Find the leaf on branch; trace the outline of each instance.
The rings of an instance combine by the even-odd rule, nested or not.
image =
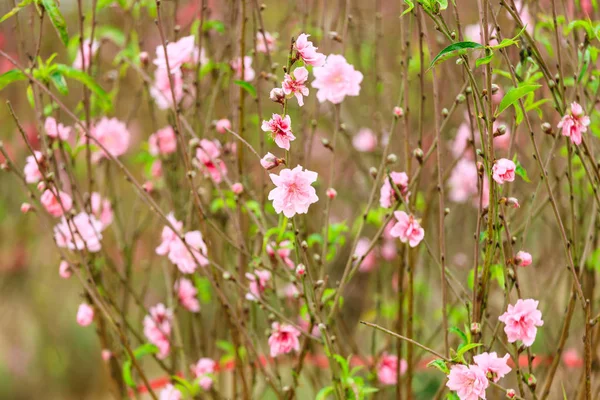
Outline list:
[[[17,69],[12,69],[0,75],[0,90],[1,90],[8,85],[13,82],[21,80],[25,80],[27,79],[24,73]]]
[[[437,359],[432,361],[427,364],[427,367],[433,367],[439,370],[445,374],[447,375],[450,372],[448,366],[447,366],[445,361],[441,359]]]
[[[501,101],[499,106],[494,116],[497,117],[505,110],[512,105],[513,105],[520,99],[536,90],[542,86],[540,85],[525,85],[510,89],[505,95]]]
[[[0,19],[0,23],[3,22],[13,16],[17,14],[20,10],[24,8],[33,2],[33,0],[23,0],[18,4],[10,11],[1,18]]]
[[[256,93],[256,89],[253,85],[248,82],[240,80],[234,80],[234,84],[235,84],[241,87],[249,93],[252,97],[256,98],[257,94]]]
[[[471,51],[484,48],[481,44],[475,42],[467,41],[452,44],[443,49],[431,62],[429,68],[430,69],[438,63],[442,62],[450,58],[466,54]]]
[[[65,46],[67,46],[69,42],[69,38],[67,30],[66,23],[62,14],[55,1],[56,0],[40,0],[52,23],[62,41]]]

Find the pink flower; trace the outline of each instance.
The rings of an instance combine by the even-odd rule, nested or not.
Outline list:
[[[112,357],[112,353],[111,351],[107,349],[103,349],[101,352],[101,357],[106,363]]]
[[[281,162],[280,160],[271,153],[269,151],[260,161],[261,166],[265,169],[268,170],[272,169],[278,166]]]
[[[274,113],[269,121],[263,121],[261,128],[264,132],[271,132],[271,136],[279,147],[288,150],[290,149],[290,142],[296,139],[292,132],[291,127],[291,118],[287,114],[284,119],[282,116]]]
[[[166,308],[161,302],[155,306],[150,308],[150,313],[144,317],[144,334],[150,343],[158,347],[159,352],[157,356],[159,359],[163,359],[167,357],[170,351],[170,343],[171,325],[173,317],[172,309]]]
[[[389,355],[388,353],[383,353],[379,362],[377,366],[377,374],[379,382],[385,385],[397,385],[397,378],[398,360],[397,356],[393,355]],[[403,358],[400,362],[400,375],[404,375],[407,369],[407,362]]]
[[[42,153],[38,151],[34,151],[34,154],[26,157],[26,164],[24,168],[25,179],[27,183],[36,183],[41,180],[43,176],[39,169],[39,164],[43,163],[43,157]]]
[[[24,215],[32,210],[32,207],[30,203],[25,202],[21,204],[20,210]]]
[[[572,348],[567,350],[563,353],[562,360],[565,365],[570,368],[579,368],[583,366],[584,365],[584,361],[576,349]]]
[[[388,261],[392,261],[397,255],[397,251],[396,244],[392,241],[385,241],[381,247],[380,251],[382,258]]]
[[[404,243],[408,242],[411,247],[416,247],[424,237],[424,229],[420,225],[418,221],[412,216],[403,211],[395,211],[394,215],[398,222],[395,224],[390,233],[394,237],[398,237]]]
[[[113,220],[113,212],[110,200],[108,199],[102,199],[101,195],[96,192],[92,192],[90,199],[92,213],[96,216],[102,224],[104,228],[111,224]]]
[[[524,267],[531,265],[532,261],[532,257],[530,253],[523,251],[519,251],[516,255],[515,260],[517,265]]]
[[[402,117],[404,114],[403,108],[397,106],[393,108],[393,112],[396,117]]]
[[[93,322],[94,318],[94,309],[89,305],[85,303],[81,303],[78,309],[76,319],[78,324],[84,327],[89,326]]]
[[[206,139],[202,139],[199,146],[196,151],[196,157],[202,165],[202,169],[205,177],[211,177],[215,183],[220,183],[222,180],[222,176],[227,175],[227,168],[224,162],[220,158],[219,160],[221,145],[217,140],[211,141]]]
[[[200,306],[199,302],[197,298],[197,290],[193,283],[189,280],[184,278],[180,278],[175,284],[174,288],[177,293],[179,301],[184,308],[191,312],[197,312],[200,310]]]
[[[226,119],[221,119],[216,121],[215,126],[217,132],[223,134],[224,134],[228,131],[226,130],[231,130],[232,125],[230,120]]]
[[[386,175],[384,178],[384,182],[380,191],[380,206],[386,208],[390,208],[398,199],[396,192],[390,183],[390,177],[394,184],[398,187],[398,191],[405,196],[405,200],[408,195],[408,175],[404,172],[391,172],[389,178]]]
[[[161,160],[156,160],[152,163],[151,168],[151,173],[152,177],[159,179],[162,175],[162,164]]]
[[[318,175],[316,172],[305,170],[299,165],[292,170],[288,169],[281,170],[280,175],[270,174],[271,180],[277,186],[269,194],[268,199],[273,201],[273,206],[278,214],[282,212],[288,219],[297,214],[304,214],[308,212],[309,206],[319,200],[315,190],[311,185],[317,180]]]
[[[128,149],[130,141],[130,134],[125,124],[114,117],[110,119],[103,117],[98,123],[93,126],[90,133],[113,157],[117,157],[123,155]],[[108,157],[105,151],[102,150],[92,155],[95,162],[99,161],[102,157]]]
[[[326,196],[332,200],[336,198],[337,196],[337,191],[333,188],[328,188],[326,191]]]
[[[272,325],[272,333],[268,339],[268,343],[270,347],[270,355],[274,358],[281,354],[286,354],[291,352],[292,350],[299,351],[299,342],[298,337],[300,336],[300,332],[292,326],[287,324],[280,324],[275,321]]]
[[[150,93],[158,108],[164,110],[168,109],[174,106],[173,99],[173,94],[171,91],[171,83],[167,69],[158,68],[154,74],[154,84],[150,89]],[[177,70],[172,73],[173,86],[173,90],[175,97],[175,104],[179,104],[182,99],[184,94],[183,87],[183,80],[181,70]]]
[[[525,300],[519,299],[514,306],[508,304],[508,309],[504,314],[499,317],[500,321],[505,323],[504,330],[508,338],[508,342],[512,343],[518,340],[522,341],[524,345],[528,347],[532,345],[535,339],[537,332],[537,327],[543,325],[542,314],[537,308],[539,301],[528,299]]]
[[[335,104],[341,103],[346,96],[358,96],[360,91],[360,84],[363,79],[363,74],[355,70],[353,66],[347,62],[343,56],[339,55],[329,55],[324,66],[314,68],[313,72],[316,79],[312,83],[313,87],[319,89],[317,93],[317,98],[321,103],[327,100]]]
[[[285,74],[284,80],[282,84],[282,89],[284,93],[289,99],[293,94],[296,98],[300,107],[304,106],[303,96],[309,96],[309,89],[305,85],[308,78],[308,70],[303,67],[299,67],[292,72],[293,76]]]
[[[195,39],[193,35],[189,36],[183,37],[176,42],[168,43],[166,46],[166,51],[168,59],[169,67],[172,72],[178,71],[184,63],[193,62],[198,59],[198,49],[196,48],[194,43]],[[156,58],[154,62],[158,69],[167,70],[167,60],[165,57],[165,51],[164,46],[161,44],[156,47]]]
[[[514,162],[510,160],[505,158],[501,158],[495,162],[492,168],[492,176],[495,181],[499,184],[503,184],[505,182],[510,182],[514,181],[515,177],[515,172],[516,166]]]
[[[64,279],[67,279],[71,277],[72,273],[70,266],[68,262],[64,260],[62,260],[59,265],[59,276]]]
[[[290,269],[295,269],[295,264],[290,258],[292,250],[291,242],[287,240],[283,240],[278,245],[276,242],[272,242],[266,246],[266,251],[269,256],[273,262],[278,262],[280,258]]]
[[[510,357],[507,353],[503,358],[499,358],[495,352],[489,353],[486,352],[481,354],[474,356],[474,361],[477,366],[481,368],[488,378],[494,382],[498,382],[502,378],[512,370],[507,364]]]
[[[85,70],[89,67],[90,61],[97,51],[100,45],[96,42],[91,43],[90,39],[85,39],[82,45],[77,47],[78,51],[75,59],[73,63],[73,67],[80,70]],[[83,52],[81,51],[83,47]]]
[[[211,375],[215,372],[216,362],[209,358],[200,358],[198,362],[194,366],[193,364],[191,368],[194,375],[198,380],[201,387],[205,390],[210,390],[212,386],[213,382]]]
[[[266,270],[256,270],[251,273],[246,273],[246,277],[249,281],[249,293],[246,294],[246,300],[254,301],[261,297],[262,294],[266,289],[267,282],[271,279],[271,273]]]
[[[150,136],[148,141],[149,145],[149,150],[150,154],[154,156],[161,155],[165,155],[174,153],[177,149],[177,140],[175,132],[171,126],[168,126],[164,128],[159,130],[155,133]]]
[[[560,129],[562,129],[562,135],[571,138],[572,143],[579,145],[582,141],[582,134],[587,132],[587,128],[591,122],[589,116],[584,115],[584,111],[581,105],[575,102],[571,104],[570,112],[563,117],[557,126]]]
[[[162,390],[160,394],[159,400],[181,400],[182,396],[180,391],[173,386],[173,385],[169,383]]]
[[[252,81],[255,77],[255,71],[251,68],[252,62],[252,57],[248,56],[244,56],[243,61],[243,75],[242,72],[242,61],[241,56],[231,61],[231,66],[234,71],[235,76],[237,79],[241,79],[247,82]]]
[[[167,216],[168,221],[172,224],[176,231],[173,231],[170,226],[165,226],[162,231],[161,238],[162,242],[156,249],[156,254],[161,255],[166,255],[170,252],[171,247],[179,238],[183,225],[184,224],[176,219],[173,213],[169,213]]]
[[[70,210],[72,206],[72,200],[70,196],[66,193],[58,190],[58,197],[51,189],[46,189],[40,198],[41,203],[49,214],[55,217],[59,217]]]
[[[244,191],[244,187],[243,186],[240,182],[235,182],[237,183],[232,184],[231,189],[234,194],[239,195]]]
[[[93,215],[82,212],[71,219],[67,220],[64,215],[59,223],[54,228],[54,238],[58,247],[65,248],[72,250],[86,250],[90,252],[98,252],[101,248],[102,231],[104,228],[103,224]]]
[[[314,47],[313,43],[307,39],[310,35],[303,33],[297,37],[294,45],[298,53],[298,56],[302,59],[305,64],[311,65],[317,67],[321,67],[325,62],[326,58],[324,54],[316,52],[318,48]]]
[[[256,51],[260,53],[274,52],[277,48],[276,42],[276,38],[268,32],[264,31],[264,36],[262,32],[257,32],[256,37]]]
[[[71,127],[65,127],[62,123],[58,123],[53,117],[48,117],[45,121],[44,128],[48,136],[55,139],[57,138],[64,141],[68,139],[71,132]]]
[[[362,272],[368,272],[374,269],[377,261],[375,252],[373,250],[369,251],[370,241],[367,237],[363,237],[358,240],[355,251],[354,256],[358,257],[357,258],[357,262],[363,255],[364,257],[358,269]]]
[[[208,265],[209,261],[206,257],[207,251],[207,247],[202,237],[201,231],[191,231],[184,234],[185,243],[178,237],[170,246],[168,257],[172,263],[176,265],[182,273],[193,273],[198,265],[203,267]],[[185,244],[189,245],[187,248]]]
[[[355,149],[360,152],[371,152],[375,150],[377,146],[377,137],[371,129],[365,128],[361,128],[358,132],[352,139],[352,143]]]
[[[446,385],[449,389],[456,392],[460,400],[471,400],[486,399],[486,390],[489,384],[489,382],[483,370],[476,365],[467,366],[459,364],[460,365],[453,365],[448,376],[448,381]]]
[[[450,176],[448,182],[450,187],[449,196],[450,200],[457,203],[464,203],[470,200],[475,207],[479,207],[479,199],[478,176],[477,167],[473,160],[466,158],[462,158],[457,163]],[[489,182],[487,176],[484,175],[482,189],[482,202],[483,207],[487,207],[489,202]]]

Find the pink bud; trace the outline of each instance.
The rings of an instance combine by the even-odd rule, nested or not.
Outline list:
[[[153,183],[149,181],[147,181],[142,184],[142,188],[148,193],[151,193],[153,190]]]
[[[81,326],[88,326],[93,322],[94,316],[94,309],[89,305],[85,303],[80,304],[80,305],[78,310],[76,320],[77,318],[77,323]]]
[[[516,264],[520,266],[525,267],[531,265],[532,261],[532,257],[530,253],[523,251],[519,251],[516,256],[515,259]]]
[[[228,131],[226,130],[231,130],[232,125],[229,119],[221,119],[217,121],[216,120],[215,125],[216,131],[219,133],[224,134]]]
[[[59,265],[59,276],[64,279],[67,279],[71,277],[72,273],[70,266],[68,262],[64,260],[62,260]]]
[[[32,208],[31,204],[24,202],[26,203],[22,203],[21,208],[21,212],[24,213],[24,214],[30,212]]]
[[[514,197],[509,197],[507,200],[507,204],[513,207],[514,208],[519,208],[520,206],[518,199]]]
[[[238,182],[235,182],[231,187],[233,193],[237,195],[240,195],[243,191],[244,189],[242,184]]]
[[[139,53],[140,62],[143,64],[147,64],[149,60],[149,56],[147,52],[144,51]]]
[[[303,265],[305,264],[298,264],[296,268],[296,275],[300,277],[304,276],[306,273],[306,267]]]
[[[101,353],[101,355],[102,359],[106,362],[107,361],[112,357],[112,353],[111,351],[107,349],[103,349]]]
[[[394,106],[393,112],[396,117],[402,117],[404,114],[404,112],[402,108],[397,106],[395,108]]]
[[[46,187],[45,183],[43,182],[39,182],[37,185],[37,189],[40,191],[44,191]]]
[[[329,188],[326,190],[326,194],[330,199],[334,199],[337,195],[337,191],[333,188]]]
[[[506,393],[506,397],[510,399],[512,399],[516,397],[516,393],[514,389],[507,389]]]

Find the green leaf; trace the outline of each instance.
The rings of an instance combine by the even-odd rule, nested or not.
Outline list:
[[[1,90],[8,85],[13,82],[21,80],[26,80],[27,78],[24,73],[17,69],[12,69],[0,75],[0,90]]]
[[[524,167],[519,163],[521,162],[516,162],[516,167],[515,171],[516,175],[520,176],[524,181],[529,183],[531,181],[528,176],[527,172]]]
[[[486,53],[490,53],[487,56],[480,58],[476,60],[476,67],[490,63],[492,61],[494,54],[493,50],[489,49],[486,49]]]
[[[153,354],[157,354],[158,350],[157,346],[147,343],[142,345],[133,351],[133,354],[136,360],[141,358],[146,355]],[[136,385],[133,379],[131,371],[132,362],[130,358],[123,363],[122,370],[122,376],[124,381],[127,385],[131,387],[135,387]]]
[[[431,69],[434,65],[438,63],[446,60],[455,56],[462,55],[474,50],[485,48],[481,44],[469,41],[465,41],[463,42],[458,42],[450,45],[445,48],[434,58],[430,64],[429,69]]]
[[[511,46],[512,45],[519,45],[519,41],[517,40],[522,34],[526,29],[526,26],[519,31],[519,33],[512,38],[506,38],[502,40],[499,44],[492,46],[490,46],[491,49],[496,50]]]
[[[17,14],[20,10],[24,8],[33,2],[33,0],[23,0],[18,4],[10,11],[1,18],[0,19],[0,23],[4,22],[4,21]]]
[[[63,16],[54,0],[40,0],[45,9],[52,23],[56,30],[64,45],[67,46],[69,42],[69,38],[67,30],[66,23]]]
[[[96,95],[100,105],[105,111],[110,110],[112,106],[111,101],[109,95],[105,92],[103,88],[98,85],[93,78],[84,72],[78,69],[62,64],[56,64],[56,70],[64,76],[68,78],[74,79],[85,85],[89,89]]]
[[[435,359],[427,364],[427,367],[433,367],[439,370],[445,374],[447,375],[450,372],[448,366],[447,366],[445,361],[441,359]]]
[[[463,331],[456,327],[450,327],[449,330],[450,333],[454,333],[461,338],[463,343],[468,343],[469,341],[468,337],[467,336]]]
[[[59,92],[63,95],[67,95],[68,93],[68,87],[66,81],[62,75],[58,72],[54,72],[50,74],[50,79]]]
[[[256,98],[257,94],[256,93],[256,89],[253,85],[248,82],[241,80],[234,80],[234,84],[235,84],[241,87],[249,93],[252,97]]]
[[[468,351],[481,346],[483,345],[480,343],[469,343],[471,344],[467,344],[461,347],[457,350],[457,357],[459,358],[463,356]]]
[[[505,110],[512,105],[513,105],[520,99],[536,90],[542,86],[540,85],[522,85],[524,86],[516,87],[511,89],[506,93],[502,99],[498,108],[496,111],[495,116],[497,117]]]
[[[319,391],[315,399],[316,400],[326,400],[330,394],[331,394],[334,392],[334,388],[331,386],[327,386]]]
[[[592,39],[593,38],[595,37],[594,33],[594,29],[590,21],[582,20],[575,20],[568,24],[568,25],[564,30],[563,32],[565,36],[569,35],[572,30],[576,28],[584,29],[586,31],[588,38]]]
[[[412,0],[404,0],[404,3],[409,7],[400,15],[403,16],[406,14],[411,12],[414,8],[414,4]]]
[[[225,32],[225,26],[223,22],[218,20],[209,20],[204,22],[203,27],[203,31],[206,32],[210,30],[214,30],[222,34]]]
[[[435,1],[439,6],[439,10],[443,10],[447,9],[448,5],[448,0],[435,0]]]
[[[100,39],[107,39],[111,41],[119,47],[124,47],[126,42],[126,38],[124,32],[120,29],[116,27],[112,26],[97,26],[95,34],[95,38]]]

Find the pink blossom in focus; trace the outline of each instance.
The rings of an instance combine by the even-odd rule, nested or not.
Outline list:
[[[486,390],[489,384],[484,371],[476,365],[467,366],[460,364],[452,366],[448,378],[446,385],[449,389],[456,392],[460,400],[471,400],[486,399]]]
[[[174,106],[173,98],[173,94],[175,98],[175,104],[179,104],[182,99],[184,94],[183,87],[183,80],[181,71],[177,70],[173,72],[171,78],[173,82],[173,93],[171,90],[171,80],[169,79],[169,75],[166,69],[160,69],[155,70],[154,77],[154,84],[150,89],[150,93],[158,108],[164,110],[168,109]]]
[[[44,128],[48,136],[55,139],[59,139],[65,141],[68,139],[71,132],[71,127],[65,127],[62,123],[58,123],[55,118],[51,117],[47,117],[45,121]]]
[[[302,59],[305,64],[311,65],[315,67],[321,67],[325,62],[326,58],[324,54],[317,52],[318,48],[314,46],[312,42],[308,40],[309,35],[302,33],[297,38],[294,45],[298,53],[298,56]]]
[[[377,146],[377,137],[374,132],[370,129],[366,128],[361,128],[358,132],[352,139],[352,143],[355,149],[360,152],[371,152],[375,150]]]
[[[161,302],[155,306],[150,308],[149,315],[145,316],[143,321],[144,327],[144,334],[150,343],[158,347],[158,358],[163,359],[167,357],[170,351],[170,338],[172,326],[173,312],[170,308],[166,308]]]
[[[228,119],[221,119],[216,121],[215,126],[217,132],[223,134],[227,133],[227,130],[231,130],[232,125],[230,120]]]
[[[58,195],[57,197],[56,192],[49,189],[46,189],[43,193],[40,198],[41,203],[49,214],[55,217],[59,217],[70,210],[72,206],[72,200],[70,196],[66,193],[58,190]]]
[[[194,44],[195,38],[192,34],[191,36],[183,37],[176,42],[168,43],[166,46],[166,52],[167,54],[169,67],[172,73],[178,71],[184,63],[193,62],[194,58],[198,58],[197,49]],[[165,47],[161,44],[156,47],[156,56],[154,63],[157,67],[159,69],[166,71],[167,69],[167,60],[165,57]]]
[[[379,382],[385,385],[397,385],[397,379],[398,357],[387,353],[383,353],[381,357],[377,366],[377,375]],[[407,369],[407,363],[403,358],[400,362],[400,375],[404,375]]]
[[[213,384],[213,380],[211,376],[215,372],[216,368],[216,362],[209,358],[200,358],[198,362],[194,366],[193,364],[191,368],[194,375],[198,381],[199,385],[205,390],[210,390]]]
[[[185,243],[178,237],[170,246],[168,257],[171,262],[176,265],[181,272],[185,274],[191,274],[196,270],[197,264],[203,267],[208,265],[210,261],[206,258],[207,252],[207,247],[199,230],[185,233],[184,237]]]
[[[34,154],[26,157],[26,164],[24,170],[25,179],[27,183],[37,183],[43,178],[42,174],[39,169],[39,164],[43,163],[43,157],[42,153],[38,151],[34,151]]]
[[[268,170],[272,169],[276,167],[280,164],[279,160],[273,154],[269,152],[263,157],[260,161],[261,166],[265,169]]]
[[[370,241],[367,237],[363,237],[358,240],[355,251],[354,256],[357,256],[357,261],[364,256],[364,258],[360,265],[359,270],[362,272],[366,272],[370,271],[374,269],[376,265],[376,253],[372,250],[367,253],[369,249],[370,245]]]
[[[220,183],[223,176],[227,175],[227,168],[224,162],[219,157],[221,153],[221,145],[217,140],[211,141],[206,139],[202,139],[199,146],[196,151],[196,157],[201,164],[201,168],[205,177],[211,177],[215,183]]]
[[[96,192],[92,192],[90,199],[92,213],[99,219],[99,220],[105,228],[112,223],[113,219],[113,213],[112,206],[110,200],[106,198],[102,199],[101,195]]]
[[[64,279],[67,279],[71,277],[72,273],[71,268],[68,262],[64,260],[62,260],[59,265],[59,276]]]
[[[270,132],[271,136],[275,142],[280,148],[288,150],[290,149],[290,142],[296,139],[292,132],[291,125],[291,119],[288,114],[283,118],[278,114],[273,114],[271,119],[268,121],[263,121],[261,128],[264,132]]]
[[[418,221],[412,216],[403,211],[395,211],[394,215],[397,220],[397,222],[390,232],[393,237],[398,237],[404,243],[408,242],[411,247],[415,247],[424,239],[424,229],[420,225]]]
[[[492,168],[492,176],[495,181],[499,184],[503,184],[505,182],[512,182],[515,178],[515,174],[516,166],[514,162],[510,160],[505,158],[501,158],[495,162]]]
[[[309,96],[309,90],[305,85],[308,78],[308,70],[304,67],[299,67],[294,70],[291,75],[286,73],[282,85],[282,89],[284,93],[287,97],[295,96],[297,100],[300,107],[304,106],[303,96]]]
[[[523,251],[519,251],[516,255],[515,260],[517,265],[524,267],[531,265],[532,261],[532,257],[530,253]]]
[[[281,354],[286,354],[292,351],[299,351],[300,346],[298,337],[300,336],[300,332],[292,326],[287,324],[280,324],[275,321],[272,325],[272,333],[268,339],[268,343],[270,347],[270,355],[274,358]]]
[[[171,126],[168,126],[164,128],[159,130],[155,133],[150,136],[148,140],[150,154],[154,156],[163,155],[167,155],[176,152],[177,148],[177,140],[175,132]]]
[[[77,47],[78,51],[75,59],[73,63],[73,67],[80,70],[87,70],[89,66],[91,59],[96,53],[99,48],[99,44],[95,40],[92,44],[89,39],[85,39],[82,44],[82,45]],[[81,51],[83,47],[83,52]]]
[[[240,79],[249,82],[255,79],[255,71],[251,68],[252,62],[252,57],[248,56],[244,56],[243,61],[243,77],[242,74],[242,59],[239,57],[231,61],[231,66],[234,72],[236,79]]]
[[[591,122],[589,116],[585,116],[582,106],[575,102],[573,102],[570,108],[570,112],[563,117],[557,126],[560,129],[562,129],[562,135],[570,138],[575,145],[581,144],[582,140],[582,134],[587,132],[587,128]]]
[[[264,53],[271,52],[275,51],[277,49],[276,38],[268,32],[264,31],[264,36],[262,32],[257,32],[256,37],[256,51],[260,53]]]
[[[239,182],[235,182],[237,183],[232,184],[231,189],[234,194],[239,195],[242,193],[243,193],[244,189],[243,185]]]
[[[85,303],[81,303],[78,309],[76,319],[78,324],[84,327],[89,326],[93,322],[94,318],[94,309],[89,305]]]
[[[390,208],[398,199],[396,192],[390,183],[390,179],[397,187],[399,192],[406,198],[408,194],[408,175],[404,172],[391,172],[389,175],[384,177],[384,181],[380,191],[380,206],[384,208]]]
[[[91,128],[91,136],[95,138],[106,150],[110,154],[114,157],[122,156],[128,149],[130,141],[130,134],[125,124],[114,117],[110,119],[104,117]],[[93,160],[96,162],[105,157],[109,158],[103,149],[98,152],[93,154]],[[96,144],[96,142],[92,140],[92,144]]]
[[[363,74],[355,70],[353,66],[347,62],[345,58],[341,55],[332,54],[327,57],[326,64],[321,67],[315,67],[313,72],[316,79],[312,82],[312,86],[318,90],[317,94],[317,98],[321,103],[327,100],[335,104],[341,103],[346,96],[358,96],[360,91],[360,84],[363,79]]]
[[[159,397],[159,400],[181,400],[182,398],[181,392],[171,384],[169,382],[162,390]]]
[[[508,338],[508,342],[513,343],[519,340],[527,347],[531,346],[535,340],[538,327],[543,325],[542,314],[537,308],[539,301],[531,299],[522,300],[518,299],[515,305],[508,305],[507,311],[499,317],[500,321],[505,323],[504,330]]]
[[[244,274],[249,281],[249,293],[246,294],[246,300],[254,301],[261,297],[262,294],[266,289],[267,282],[271,279],[271,273],[266,270],[256,270],[251,273]]]
[[[72,250],[86,250],[90,252],[98,252],[101,248],[102,231],[104,228],[103,224],[93,215],[82,212],[73,217],[69,222],[64,215],[58,224],[54,227],[54,238],[58,247],[65,248]]]
[[[506,356],[499,358],[495,352],[489,353],[485,352],[478,355],[474,356],[473,361],[474,359],[475,364],[481,368],[488,378],[494,382],[498,382],[502,378],[512,370],[508,365],[508,361],[510,357],[509,353],[504,355]]]
[[[288,169],[281,170],[280,175],[270,174],[270,178],[276,186],[268,195],[268,199],[273,201],[273,206],[278,215],[282,212],[288,219],[297,214],[304,214],[308,212],[309,206],[319,200],[314,187],[310,185],[317,180],[318,175],[316,172],[305,170],[299,165],[292,170]]]
[[[266,251],[269,256],[273,262],[278,262],[280,258],[290,269],[294,269],[295,265],[290,257],[292,250],[291,241],[285,240],[279,243],[273,242],[269,243],[266,247]]]
[[[199,302],[197,298],[197,290],[193,283],[189,280],[184,278],[180,278],[175,284],[174,288],[177,294],[180,304],[187,310],[194,313],[200,311],[200,306]]]

